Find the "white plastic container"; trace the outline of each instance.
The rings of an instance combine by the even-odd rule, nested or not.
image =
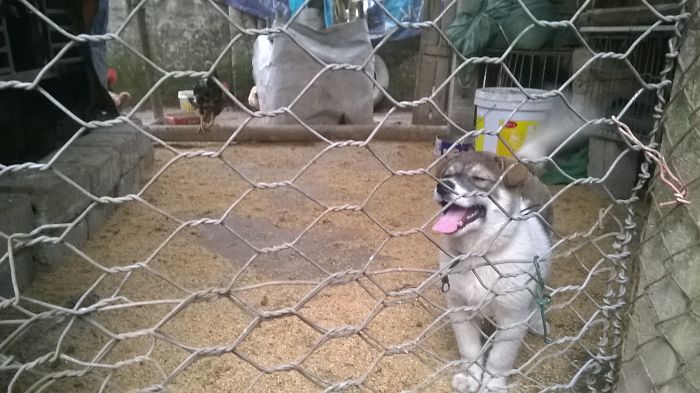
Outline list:
[[[183,90],[178,92],[178,97],[180,105],[180,109],[184,112],[190,113],[195,111],[195,109],[189,101],[189,97],[194,97],[194,94],[192,90]]]
[[[475,96],[475,104],[477,112],[476,121],[476,129],[484,129],[488,131],[494,131],[505,125],[499,133],[501,137],[514,152],[522,147],[528,137],[536,134],[542,123],[548,116],[553,106],[552,98],[546,99],[530,100],[522,104],[528,98],[519,88],[483,88],[477,90]],[[479,135],[475,141],[475,150],[493,152],[500,156],[510,157],[511,153],[501,140],[495,135]],[[525,89],[528,94],[543,94],[547,91],[534,89]],[[510,117],[515,109],[519,110]]]

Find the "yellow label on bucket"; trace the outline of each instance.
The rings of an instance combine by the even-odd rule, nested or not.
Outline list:
[[[187,113],[195,112],[195,109],[193,105],[186,99],[181,98],[179,99],[180,103],[180,109],[184,112],[189,112]]]
[[[539,121],[528,120],[512,121],[508,121],[505,126],[503,120],[499,120],[499,127],[504,126],[499,133],[500,137],[493,135],[479,135],[476,139],[475,146],[476,151],[490,151],[495,153],[500,156],[507,157],[512,156],[508,148],[509,146],[512,151],[518,151],[523,145],[530,130],[538,126]],[[478,116],[476,123],[476,128],[480,129],[484,128],[484,116]]]
[[[475,150],[478,151],[484,151],[484,143],[485,135],[480,135],[476,138],[475,143]],[[476,129],[483,129],[484,127],[484,116],[477,116],[476,123]]]

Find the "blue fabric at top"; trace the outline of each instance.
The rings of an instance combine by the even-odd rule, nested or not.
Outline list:
[[[288,13],[288,6],[286,0],[225,0],[227,5],[240,11],[263,19],[274,18],[276,7],[283,6],[287,12],[283,12],[287,17]]]
[[[422,18],[423,0],[381,0],[380,2],[389,13],[400,22],[413,23],[421,22]],[[368,25],[372,39],[378,39],[391,32],[397,26],[394,20],[379,6],[375,4],[375,0],[370,0],[369,7],[367,14]],[[416,36],[420,34],[420,29],[400,29],[392,35],[391,40],[400,40]]]
[[[386,14],[383,9],[376,5],[374,1],[379,1],[399,22],[416,23],[422,21],[422,10],[424,0],[370,0],[366,18],[372,40],[377,40],[390,33],[397,27],[393,19]],[[265,19],[274,18],[278,9],[285,19],[305,1],[302,0],[225,0],[227,5],[243,12]],[[420,29],[400,29],[392,35],[391,40],[400,40],[420,35]]]

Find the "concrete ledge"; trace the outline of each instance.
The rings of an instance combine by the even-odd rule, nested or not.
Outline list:
[[[31,218],[33,214],[32,211],[31,200],[28,196],[20,194],[6,194],[0,196],[0,231],[6,235],[10,235],[14,233],[26,233],[32,230],[32,225]],[[31,280],[34,260],[29,249],[24,249],[13,252],[15,266],[15,270],[18,280],[18,284],[21,288],[28,284]],[[11,297],[13,292],[9,260],[5,260],[0,265],[0,296],[7,297]],[[0,241],[0,256],[4,255],[7,251],[7,241]]]
[[[98,231],[117,207],[111,204],[92,205],[94,201],[75,186],[58,176],[52,169],[42,171],[21,171],[0,176],[0,231],[6,235],[17,233],[28,233],[41,225],[71,223],[90,208],[84,218],[74,226],[66,236],[65,241],[79,248]],[[143,173],[154,163],[154,152],[151,140],[127,124],[92,131],[73,142],[55,161],[52,168],[60,172],[95,197],[125,195],[137,192],[143,180]],[[33,267],[37,264],[56,264],[72,253],[64,244],[39,244],[28,248],[16,250],[15,257],[16,272],[20,287],[26,285],[31,281]],[[0,262],[0,294],[5,297],[13,296],[9,261]],[[61,229],[42,231],[41,235],[58,236],[64,233]],[[7,241],[0,241],[0,258],[7,252]],[[54,151],[41,162],[48,162],[54,155]]]
[[[61,223],[69,221],[71,217],[76,217],[89,203],[90,199],[76,188],[63,180],[51,171],[28,171],[9,174],[0,177],[0,194],[19,194],[27,196],[31,201],[31,206],[34,213],[30,221],[33,227],[51,223]],[[67,168],[64,174],[83,187],[89,188],[89,176],[83,168],[76,166],[71,168]]]
[[[116,209],[115,205],[109,204],[95,205],[86,216],[87,230],[86,234],[88,239],[93,237],[96,231],[108,220],[111,215]]]
[[[71,146],[62,153],[54,163],[53,167],[64,173],[74,168],[79,168],[88,178],[89,182],[86,188],[89,192],[96,196],[101,196],[108,195],[121,175],[122,171],[120,164],[119,152],[113,149],[93,146]]]
[[[34,258],[37,263],[48,265],[58,264],[64,259],[72,254],[72,251],[62,243],[58,243],[56,244],[40,244],[32,247]],[[88,239],[88,223],[84,220],[82,220],[65,235],[64,241],[76,247],[82,247]],[[64,231],[53,231],[49,235],[58,236]]]
[[[136,132],[110,132],[107,130],[96,130],[76,140],[71,146],[75,148],[85,147],[90,148],[104,148],[112,150],[119,156],[119,164],[123,171],[134,166],[138,161],[140,155],[136,148],[137,140]]]

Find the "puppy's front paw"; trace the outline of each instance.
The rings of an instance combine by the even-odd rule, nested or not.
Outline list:
[[[506,386],[507,382],[506,378],[492,378],[487,373],[484,377],[483,383],[484,387],[483,391],[490,393],[508,393]]]
[[[483,374],[483,371],[480,366],[476,364],[472,364],[466,372],[457,374],[453,377],[452,384],[453,390],[457,393],[475,393],[479,391]]]
[[[452,380],[452,386],[455,393],[474,393],[478,391],[480,385],[474,378],[470,376],[465,373],[459,373],[454,376]]]

